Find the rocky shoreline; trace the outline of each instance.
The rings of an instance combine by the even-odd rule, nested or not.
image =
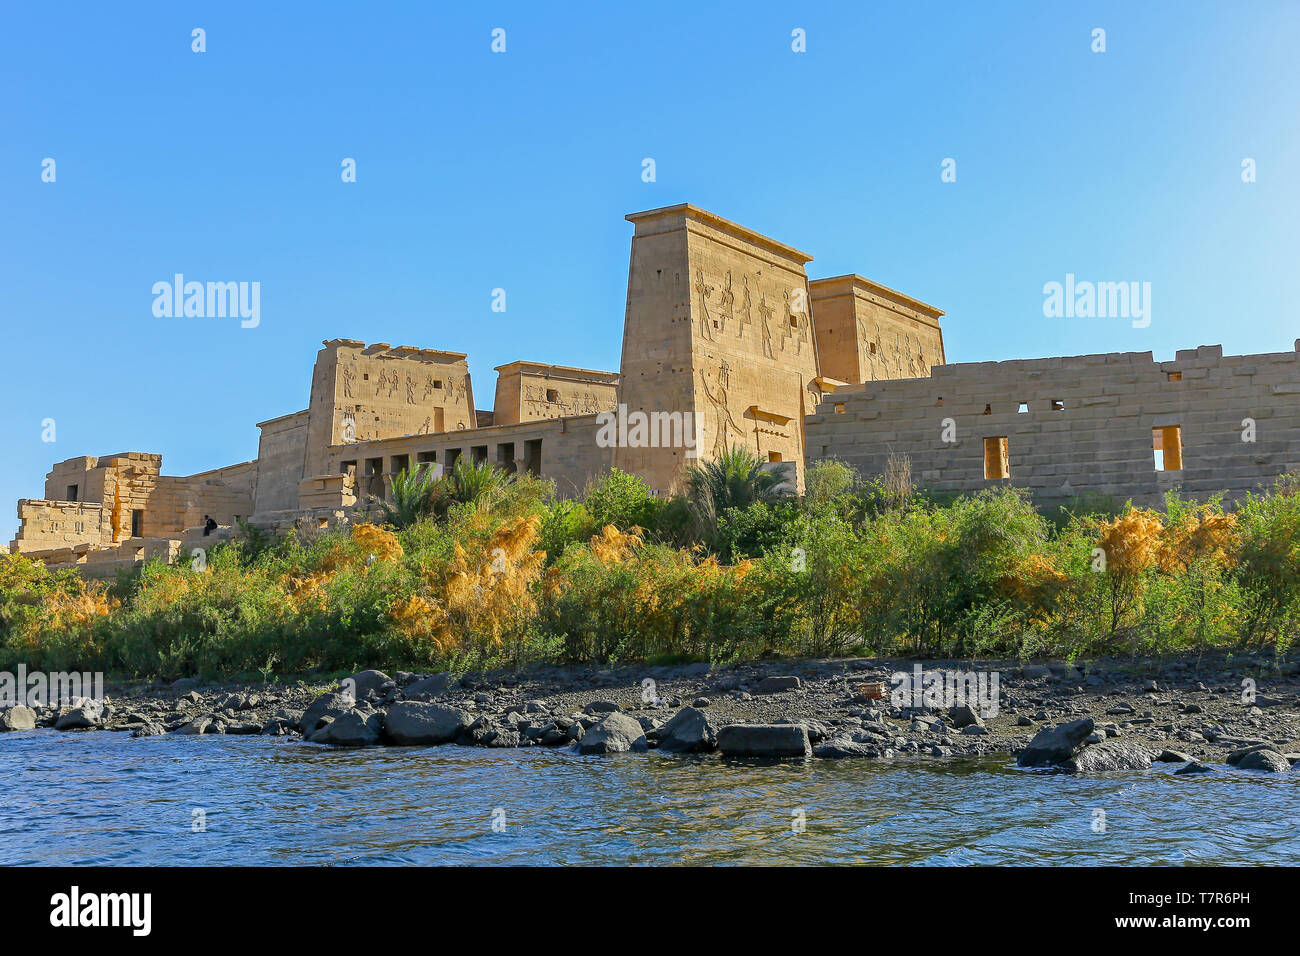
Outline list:
[[[1300,664],[1241,656],[1154,661],[1115,659],[1079,664],[926,660],[924,672],[997,674],[996,713],[963,704],[927,706],[889,694],[895,672],[912,673],[917,662],[873,659],[772,661],[713,668],[706,664],[604,668],[573,666],[457,675],[362,671],[333,688],[304,682],[258,686],[181,682],[108,686],[104,701],[81,700],[78,705],[0,710],[0,730],[119,731],[136,736],[213,734],[294,736],[313,744],[347,747],[456,744],[469,746],[566,748],[581,755],[656,749],[744,757],[884,760],[900,756],[945,758],[1005,754],[1027,767],[1058,768],[1081,773],[1149,768],[1153,761],[1181,762],[1180,773],[1208,772],[1217,764],[1277,773],[1300,765]]]

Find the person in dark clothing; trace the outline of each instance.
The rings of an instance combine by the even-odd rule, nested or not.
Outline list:
[[[217,522],[208,515],[205,515],[205,520],[203,533],[207,537],[210,533],[218,528]]]

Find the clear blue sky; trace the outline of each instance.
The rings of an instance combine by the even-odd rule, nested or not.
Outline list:
[[[525,4],[9,3],[0,15],[0,269],[6,343],[0,542],[15,532],[14,499],[42,495],[44,474],[56,459],[129,450],[163,452],[166,473],[186,474],[256,456],[256,422],[305,407],[313,357],[323,338],[347,337],[468,352],[480,404],[490,404],[495,365],[518,359],[618,368],[632,211],[688,200],[809,252],[812,277],[858,272],[941,307],[950,362],[1149,349],[1165,359],[1177,348],[1221,342],[1227,352],[1288,350],[1299,333],[1292,281],[1300,269],[1300,2],[1181,2],[734,4]],[[179,271],[192,279],[261,282],[261,326],[243,330],[235,319],[154,318],[151,286]],[[1083,279],[1152,283],[1152,325],[1138,330],[1122,319],[1045,319],[1042,286],[1071,272]],[[342,158],[357,159],[358,183],[341,183]],[[507,313],[489,310],[494,287],[507,289]],[[191,53],[192,28],[206,29],[207,53]],[[956,159],[957,183],[941,183],[940,162]],[[494,27],[506,29],[507,53],[490,52]],[[642,158],[656,159],[657,182],[641,182]],[[1257,183],[1240,181],[1244,157],[1257,161]],[[807,31],[807,53],[791,52],[792,29]],[[1106,53],[1091,52],[1093,28],[1106,29]],[[56,183],[41,182],[43,158],[56,159]],[[56,419],[56,443],[41,442],[44,418]]]

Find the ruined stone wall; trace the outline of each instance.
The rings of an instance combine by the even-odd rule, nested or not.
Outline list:
[[[847,383],[928,376],[933,365],[944,364],[945,358],[939,321],[942,311],[858,275],[812,280],[810,284],[813,319],[817,334],[819,364],[822,375]]]
[[[205,515],[209,515],[221,525],[232,525],[241,519],[247,519],[255,509],[255,492],[259,463],[255,460],[184,477],[162,476],[148,507],[155,510],[160,502],[181,515],[180,528],[167,527],[167,533],[202,526]]]
[[[306,446],[301,478],[324,473],[331,446],[342,443],[473,428],[476,422],[472,389],[465,354],[381,343],[369,345],[352,339],[327,340],[316,359],[309,401]]]
[[[259,423],[260,435],[254,512],[259,513],[296,508],[306,451],[308,410],[298,412]]]
[[[1043,359],[936,366],[929,378],[870,383],[830,395],[806,422],[810,458],[838,457],[867,475],[883,474],[891,451],[909,456],[915,485],[938,491],[968,492],[1005,483],[1029,489],[1037,503],[1054,506],[1097,494],[1150,507],[1162,504],[1164,491],[1177,485],[1187,494],[1203,496],[1225,490],[1232,499],[1300,466],[1300,356],[1297,351],[1224,357],[1218,345],[1178,351],[1173,361],[1155,362],[1150,352],[1101,354]],[[1154,429],[1175,429],[1181,443],[1181,470],[1156,470]],[[1009,478],[985,478],[985,440],[1006,437]],[[955,441],[944,441],[946,425]]]
[[[188,528],[200,525],[206,513],[223,525],[252,514],[257,462],[247,462],[184,477],[162,476],[160,455],[132,452],[96,458],[85,456],[57,463],[46,477],[46,500],[27,499],[19,503],[20,528],[11,548],[34,551],[85,545],[91,548],[111,548],[133,537],[165,539],[180,536]],[[66,500],[75,484],[78,501]]]
[[[595,413],[613,409],[617,403],[618,374],[614,373],[524,362],[516,362],[498,367],[494,407],[491,424],[499,425]]]
[[[105,537],[106,525],[104,512],[100,503],[37,499],[23,499],[18,502],[17,509],[20,527],[10,546],[11,553],[39,551],[72,547],[83,544],[101,545]]]
[[[768,460],[795,461],[802,482],[803,439],[801,424],[818,394],[817,340],[810,317],[810,299],[804,266],[810,256],[693,206],[681,205],[627,216],[634,224],[619,396],[631,412],[690,411],[695,417],[696,453],[714,458],[723,448],[740,445]],[[651,487],[665,494],[680,488],[686,470],[695,458],[682,448],[618,448],[618,467],[642,475]]]

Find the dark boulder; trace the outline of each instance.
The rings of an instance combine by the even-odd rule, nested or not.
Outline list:
[[[1131,770],[1146,770],[1151,768],[1152,764],[1151,754],[1146,748],[1130,741],[1116,740],[1108,740],[1101,743],[1086,747],[1064,763],[1073,772],[1090,773]]]
[[[713,750],[717,747],[718,730],[707,714],[696,708],[686,706],[656,731],[659,748],[668,751],[693,752],[704,752]]]
[[[1240,769],[1273,772],[1284,772],[1290,770],[1290,762],[1280,753],[1274,750],[1266,749],[1257,749],[1248,753],[1239,760],[1236,765]]]
[[[722,728],[718,735],[718,748],[724,755],[774,758],[811,756],[812,750],[806,727],[800,724],[732,724]]]
[[[60,731],[97,728],[102,722],[104,709],[101,703],[92,699],[84,698],[77,705],[61,713],[55,721],[54,728]]]
[[[827,759],[866,758],[875,758],[880,756],[880,748],[871,744],[856,741],[843,737],[838,737],[819,744],[813,748],[813,755],[818,758]]]
[[[36,714],[32,709],[19,703],[0,712],[0,731],[11,731],[34,730],[36,726]]]
[[[379,743],[384,726],[384,718],[382,713],[375,711],[364,711],[354,708],[345,712],[314,733],[310,739],[312,743],[328,744],[345,747],[357,747],[372,746]]]
[[[801,689],[802,685],[800,678],[796,676],[770,676],[762,679],[754,689],[754,694],[772,694]]]
[[[610,712],[590,728],[577,743],[577,752],[583,754],[604,754],[646,750],[648,746],[643,730],[639,722],[627,715],[619,712]]]
[[[977,710],[968,705],[958,705],[949,709],[949,716],[953,726],[960,729],[970,726],[984,726],[984,722]]]
[[[391,743],[398,745],[434,745],[452,742],[475,721],[467,711],[449,705],[431,702],[404,701],[395,704],[388,710],[385,725],[385,737]]]
[[[1087,738],[1095,729],[1094,719],[1087,717],[1054,727],[1041,729],[1017,758],[1018,765],[1028,767],[1045,766],[1063,763],[1073,757]]]
[[[430,699],[439,697],[456,688],[460,681],[453,673],[445,672],[417,680],[407,685],[403,690],[404,696],[408,699]]]
[[[299,729],[304,737],[309,738],[318,730],[325,716],[336,719],[347,711],[354,708],[356,701],[352,696],[342,693],[332,692],[321,695],[310,704],[299,720]]]
[[[395,687],[395,681],[382,671],[370,669],[357,672],[343,682],[344,691],[351,690],[356,700],[361,701],[365,699],[372,693],[377,697],[382,697]]]

